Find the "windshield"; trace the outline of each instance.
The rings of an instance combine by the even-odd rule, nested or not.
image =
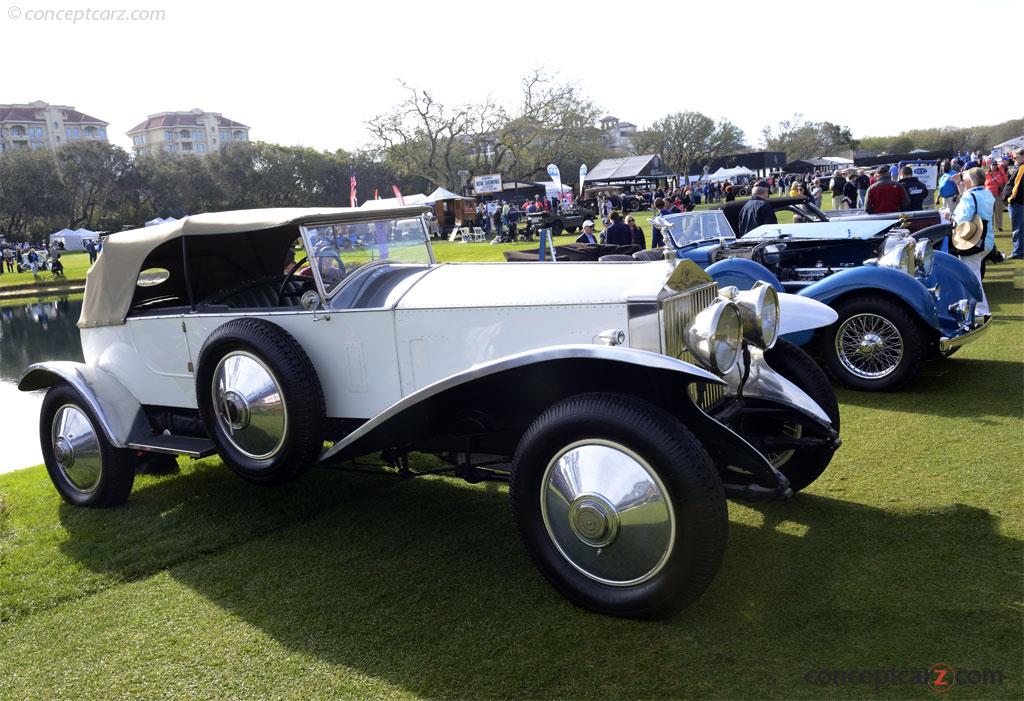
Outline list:
[[[426,230],[420,217],[340,224],[325,224],[314,227],[303,227],[303,236],[311,267],[319,278],[327,295],[331,295],[343,281],[357,270],[376,261],[387,260],[399,263],[413,263],[428,264],[433,262]]]
[[[721,210],[709,210],[667,215],[663,217],[672,224],[671,235],[676,248],[703,241],[716,241],[722,239],[735,239],[735,234]]]

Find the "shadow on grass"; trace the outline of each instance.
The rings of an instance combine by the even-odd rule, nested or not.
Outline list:
[[[279,507],[280,493],[244,485],[238,490],[205,475],[198,495],[189,477],[140,488],[123,520],[110,512],[86,512],[63,506],[59,517],[72,536],[62,547],[91,570],[129,574],[129,561],[104,536],[114,525],[135,534],[136,553],[151,564],[179,562],[169,574],[218,606],[268,634],[284,647],[430,697],[630,697],[823,695],[801,679],[808,669],[909,665],[948,661],[1020,671],[1019,617],[1009,607],[1019,592],[1020,541],[1000,536],[996,517],[983,510],[960,505],[923,512],[898,513],[813,495],[759,507],[734,506],[726,561],[713,586],[696,605],[669,621],[649,623],[618,620],[575,609],[546,584],[528,560],[513,530],[504,490],[435,480],[405,482],[315,473]],[[331,501],[317,495],[338,489]]]

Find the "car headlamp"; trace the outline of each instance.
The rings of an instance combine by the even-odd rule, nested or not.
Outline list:
[[[931,276],[934,263],[934,248],[930,240],[925,239],[918,242],[915,246],[915,264],[918,272],[925,276]]]
[[[752,289],[737,293],[734,298],[741,318],[743,338],[749,343],[766,350],[772,348],[777,338],[780,314],[778,293],[772,285],[763,281],[758,281]]]
[[[878,261],[879,266],[901,270],[912,276],[916,271],[914,240],[907,238],[887,238],[884,247],[885,251]]]
[[[742,341],[742,323],[738,306],[727,300],[719,300],[696,315],[686,330],[687,348],[696,357],[699,362],[717,374],[726,374],[735,366],[740,353]]]

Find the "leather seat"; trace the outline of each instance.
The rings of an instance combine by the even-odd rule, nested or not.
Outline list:
[[[301,295],[308,289],[313,289],[313,280],[306,278],[293,276],[287,283],[280,304],[277,304],[283,278],[278,275],[258,281],[252,281],[241,287],[214,294],[208,298],[207,303],[212,304],[220,304],[233,308],[241,309],[246,308],[276,308],[301,307]]]

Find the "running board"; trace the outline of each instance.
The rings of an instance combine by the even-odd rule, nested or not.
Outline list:
[[[201,458],[215,453],[216,449],[210,439],[168,435],[158,435],[149,437],[144,441],[130,442],[125,446],[129,449],[150,452],[177,455],[183,455],[194,458]]]

